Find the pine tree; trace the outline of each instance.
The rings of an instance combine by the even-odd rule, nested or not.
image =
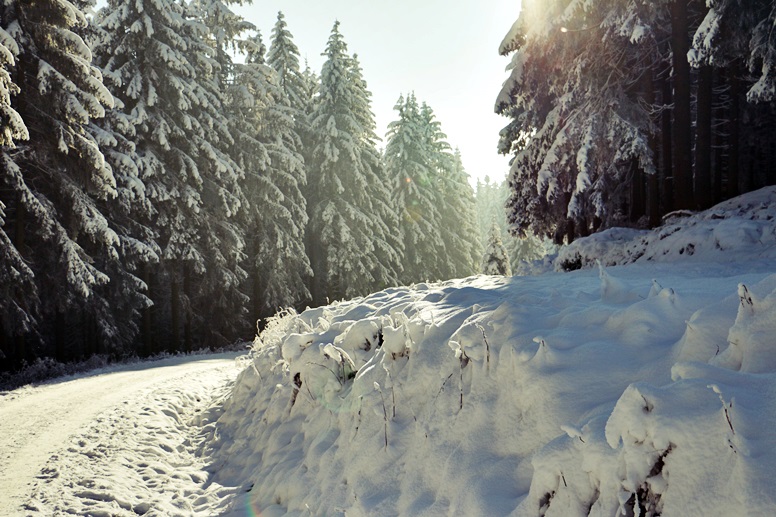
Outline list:
[[[404,272],[401,279],[403,284],[443,278],[443,265],[446,261],[444,244],[441,233],[439,205],[439,185],[438,170],[428,145],[429,128],[425,126],[421,110],[413,93],[405,97],[400,97],[395,107],[399,118],[389,124],[384,160],[387,176],[393,181],[393,201],[399,213],[401,235],[404,246]]]
[[[276,23],[272,31],[270,46],[267,56],[267,64],[277,71],[280,88],[284,91],[292,108],[304,112],[309,100],[309,95],[305,83],[305,79],[300,71],[300,65],[299,61],[300,53],[287,26],[283,12],[278,12]]]
[[[477,210],[478,230],[481,237],[481,245],[484,250],[489,245],[491,225],[495,221],[499,228],[502,242],[507,250],[512,271],[517,271],[521,262],[538,260],[550,252],[550,243],[533,235],[528,235],[524,237],[517,237],[509,234],[504,204],[510,195],[505,180],[500,183],[491,182],[489,177],[486,177],[484,182],[478,180],[475,196]]]
[[[166,340],[170,349],[191,348],[194,325],[200,325],[203,337],[223,341],[232,340],[245,321],[242,317],[245,298],[238,289],[245,275],[239,266],[243,247],[242,236],[233,219],[244,202],[239,183],[242,172],[226,152],[232,141],[217,82],[218,64],[206,44],[202,25],[191,18],[183,6],[171,0],[112,0],[100,16],[102,28],[113,36],[97,49],[107,74],[113,75],[125,86],[114,93],[121,101],[130,124],[134,126],[138,169],[154,211],[144,222],[154,230],[161,249],[161,267],[147,277],[155,307],[150,317],[169,333]]]
[[[201,345],[217,346],[230,343],[249,334],[254,330],[247,317],[249,298],[241,289],[249,275],[242,267],[245,259],[246,237],[243,217],[249,202],[242,189],[245,171],[234,159],[235,145],[233,127],[227,108],[229,98],[227,89],[232,80],[234,64],[229,54],[240,46],[240,34],[254,26],[231,11],[227,5],[242,3],[217,0],[199,0],[191,4],[188,13],[193,23],[186,24],[184,34],[188,40],[187,58],[195,67],[195,81],[198,102],[193,107],[196,117],[204,122],[204,133],[197,136],[196,144],[199,152],[198,168],[203,172],[203,224],[199,229],[206,269],[199,273],[185,263],[183,269],[184,305],[187,320],[184,327],[184,341],[186,350],[191,350],[193,325],[197,327],[197,335],[202,337]]]
[[[353,111],[362,131],[358,141],[363,171],[366,176],[368,185],[368,195],[371,201],[374,216],[371,220],[372,241],[375,247],[374,256],[371,267],[374,280],[372,290],[377,290],[398,284],[402,268],[403,243],[400,236],[398,212],[392,200],[389,181],[382,163],[381,156],[376,147],[377,137],[374,116],[371,110],[371,93],[368,89],[357,56],[354,55],[351,62],[351,76],[349,84],[353,90],[352,94],[354,100]]]
[[[8,207],[0,198],[0,356],[6,366],[16,366],[27,357],[22,336],[33,331],[37,323],[35,316],[39,301],[33,272],[25,262],[15,243],[20,241],[20,236],[7,233],[6,211]],[[29,139],[29,132],[19,114],[12,106],[12,96],[19,94],[19,88],[13,81],[11,74],[20,50],[16,40],[0,26],[0,167],[3,188],[14,187],[17,198],[9,201],[18,201],[24,190],[19,191],[21,172],[13,159],[16,149],[16,142],[21,142]]]
[[[309,192],[315,194],[308,198],[310,221],[307,233],[309,255],[314,273],[313,298],[316,303],[368,293],[375,280],[372,276],[375,250],[371,235],[373,207],[369,193],[369,180],[364,171],[360,141],[363,130],[354,109],[353,89],[348,84],[351,78],[351,60],[347,53],[347,47],[339,31],[339,22],[335,22],[324,54],[326,59],[321,72],[320,97],[312,116],[312,126],[315,142],[308,170]]]
[[[747,92],[747,97],[750,102],[769,102],[776,99],[776,43],[772,38],[772,29],[776,21],[776,6],[765,0],[755,0],[744,2],[737,0],[711,0],[707,3],[709,8],[693,39],[693,48],[690,54],[691,63],[697,66],[705,63],[720,67],[728,66],[733,62],[739,60],[745,63],[755,78]]]
[[[497,100],[497,111],[513,120],[502,132],[501,153],[515,155],[509,180],[512,191],[509,203],[512,208],[509,218],[514,230],[522,235],[544,234],[560,242],[623,222],[628,214],[636,221],[642,214],[630,209],[632,184],[644,182],[644,175],[655,174],[655,165],[649,135],[652,128],[649,108],[636,87],[643,69],[629,63],[651,63],[655,39],[638,15],[643,9],[627,12],[622,3],[600,0],[583,4],[558,0],[553,2],[526,2],[518,20],[501,45],[502,54],[513,53],[510,76]]]
[[[491,226],[488,244],[482,262],[482,273],[488,275],[498,275],[511,276],[511,270],[510,263],[507,251],[502,242],[501,237],[501,230],[494,219]]]
[[[476,206],[473,190],[468,181],[468,175],[463,166],[460,151],[456,148],[446,170],[441,171],[441,192],[440,201],[443,203],[440,208],[442,236],[449,262],[447,276],[451,278],[468,276],[475,273],[483,249],[479,239],[476,222]]]
[[[4,189],[0,201],[7,209],[4,219],[4,235],[10,236],[16,255],[25,259],[34,275],[37,289],[20,299],[17,292],[14,303],[29,316],[38,304],[37,325],[30,329],[31,319],[21,317],[6,331],[17,335],[28,331],[29,341],[42,340],[38,353],[65,359],[81,355],[98,340],[114,348],[121,345],[121,330],[111,306],[111,294],[100,288],[109,282],[108,268],[119,266],[119,239],[96,201],[108,203],[116,196],[116,181],[95,139],[87,129],[91,121],[101,118],[112,104],[112,97],[103,84],[100,72],[91,64],[92,54],[78,32],[86,27],[87,21],[79,6],[67,0],[33,0],[26,2],[10,2],[0,7],[4,46],[14,57],[9,83],[19,87],[9,106],[19,118],[6,109],[4,122],[3,171]],[[68,327],[81,318],[91,328],[90,345],[68,338]],[[28,129],[29,140],[22,143],[23,137],[20,119]],[[28,272],[21,268],[19,277],[26,277]],[[3,61],[10,66],[7,52]]]
[[[245,187],[250,203],[247,211],[248,245],[248,270],[251,283],[252,313],[254,321],[272,314],[280,307],[299,306],[310,299],[307,283],[312,274],[304,245],[304,232],[308,219],[305,200],[302,194],[306,181],[303,159],[298,150],[301,145],[299,136],[295,132],[295,112],[281,86],[278,73],[264,62],[264,46],[258,33],[246,42],[246,55],[245,64],[237,66],[231,108],[234,113],[237,157],[246,173]]]

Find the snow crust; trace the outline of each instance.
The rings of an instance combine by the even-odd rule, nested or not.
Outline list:
[[[774,260],[774,189],[765,189],[671,224],[655,232],[611,231],[577,247],[581,256],[600,258],[601,266],[567,273],[551,272],[535,277],[479,277],[386,290],[367,297],[277,317],[255,343],[251,365],[242,372],[215,428],[211,453],[223,465],[212,479],[221,486],[241,486],[228,515],[706,515],[776,515],[776,353],[776,264]],[[616,259],[629,265],[605,266]]]

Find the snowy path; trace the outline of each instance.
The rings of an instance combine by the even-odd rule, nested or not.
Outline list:
[[[135,512],[164,504],[152,504],[132,485],[133,481],[143,485],[142,489],[158,499],[158,491],[177,488],[169,479],[187,464],[176,465],[173,456],[194,455],[207,418],[203,418],[215,398],[224,393],[239,371],[235,353],[217,355],[176,358],[124,367],[119,371],[75,379],[11,393],[0,400],[0,516],[51,514],[71,510],[81,513],[117,515],[123,510]],[[187,490],[193,494],[208,476],[189,473]],[[180,510],[187,505],[176,504]]]

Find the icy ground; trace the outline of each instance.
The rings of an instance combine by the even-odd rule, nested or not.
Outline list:
[[[220,404],[244,363],[235,362],[236,353],[205,356],[177,357],[116,368],[5,393],[0,398],[0,516],[51,516],[67,514],[98,516],[143,515],[217,515],[233,491],[209,482],[208,458],[201,454],[201,445],[209,435],[208,426],[220,413]]]
[[[227,515],[519,515],[574,516],[579,515],[776,516],[776,189],[765,189],[653,232],[609,232],[612,243],[602,236],[576,244],[578,271],[516,278],[482,277],[386,290],[364,298],[279,317],[256,342],[251,366],[242,372],[216,426],[207,452],[217,459],[212,480],[220,485],[241,487]],[[605,265],[593,265],[596,252]]]

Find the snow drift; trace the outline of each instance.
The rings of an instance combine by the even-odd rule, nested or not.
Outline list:
[[[773,515],[776,510],[776,272],[774,261],[773,189],[740,198],[739,220],[712,217],[716,209],[679,223],[670,235],[679,240],[683,232],[702,233],[706,239],[696,238],[692,261],[670,251],[662,260],[529,277],[476,277],[436,284],[389,289],[363,298],[276,317],[256,341],[251,366],[242,372],[214,432],[213,452],[219,460],[214,480],[225,486],[242,485],[242,494],[234,501],[232,515],[495,515]],[[749,221],[756,221],[758,234],[735,252],[736,262],[720,259],[720,235],[750,235]],[[659,242],[662,231],[639,236],[646,243]]]

